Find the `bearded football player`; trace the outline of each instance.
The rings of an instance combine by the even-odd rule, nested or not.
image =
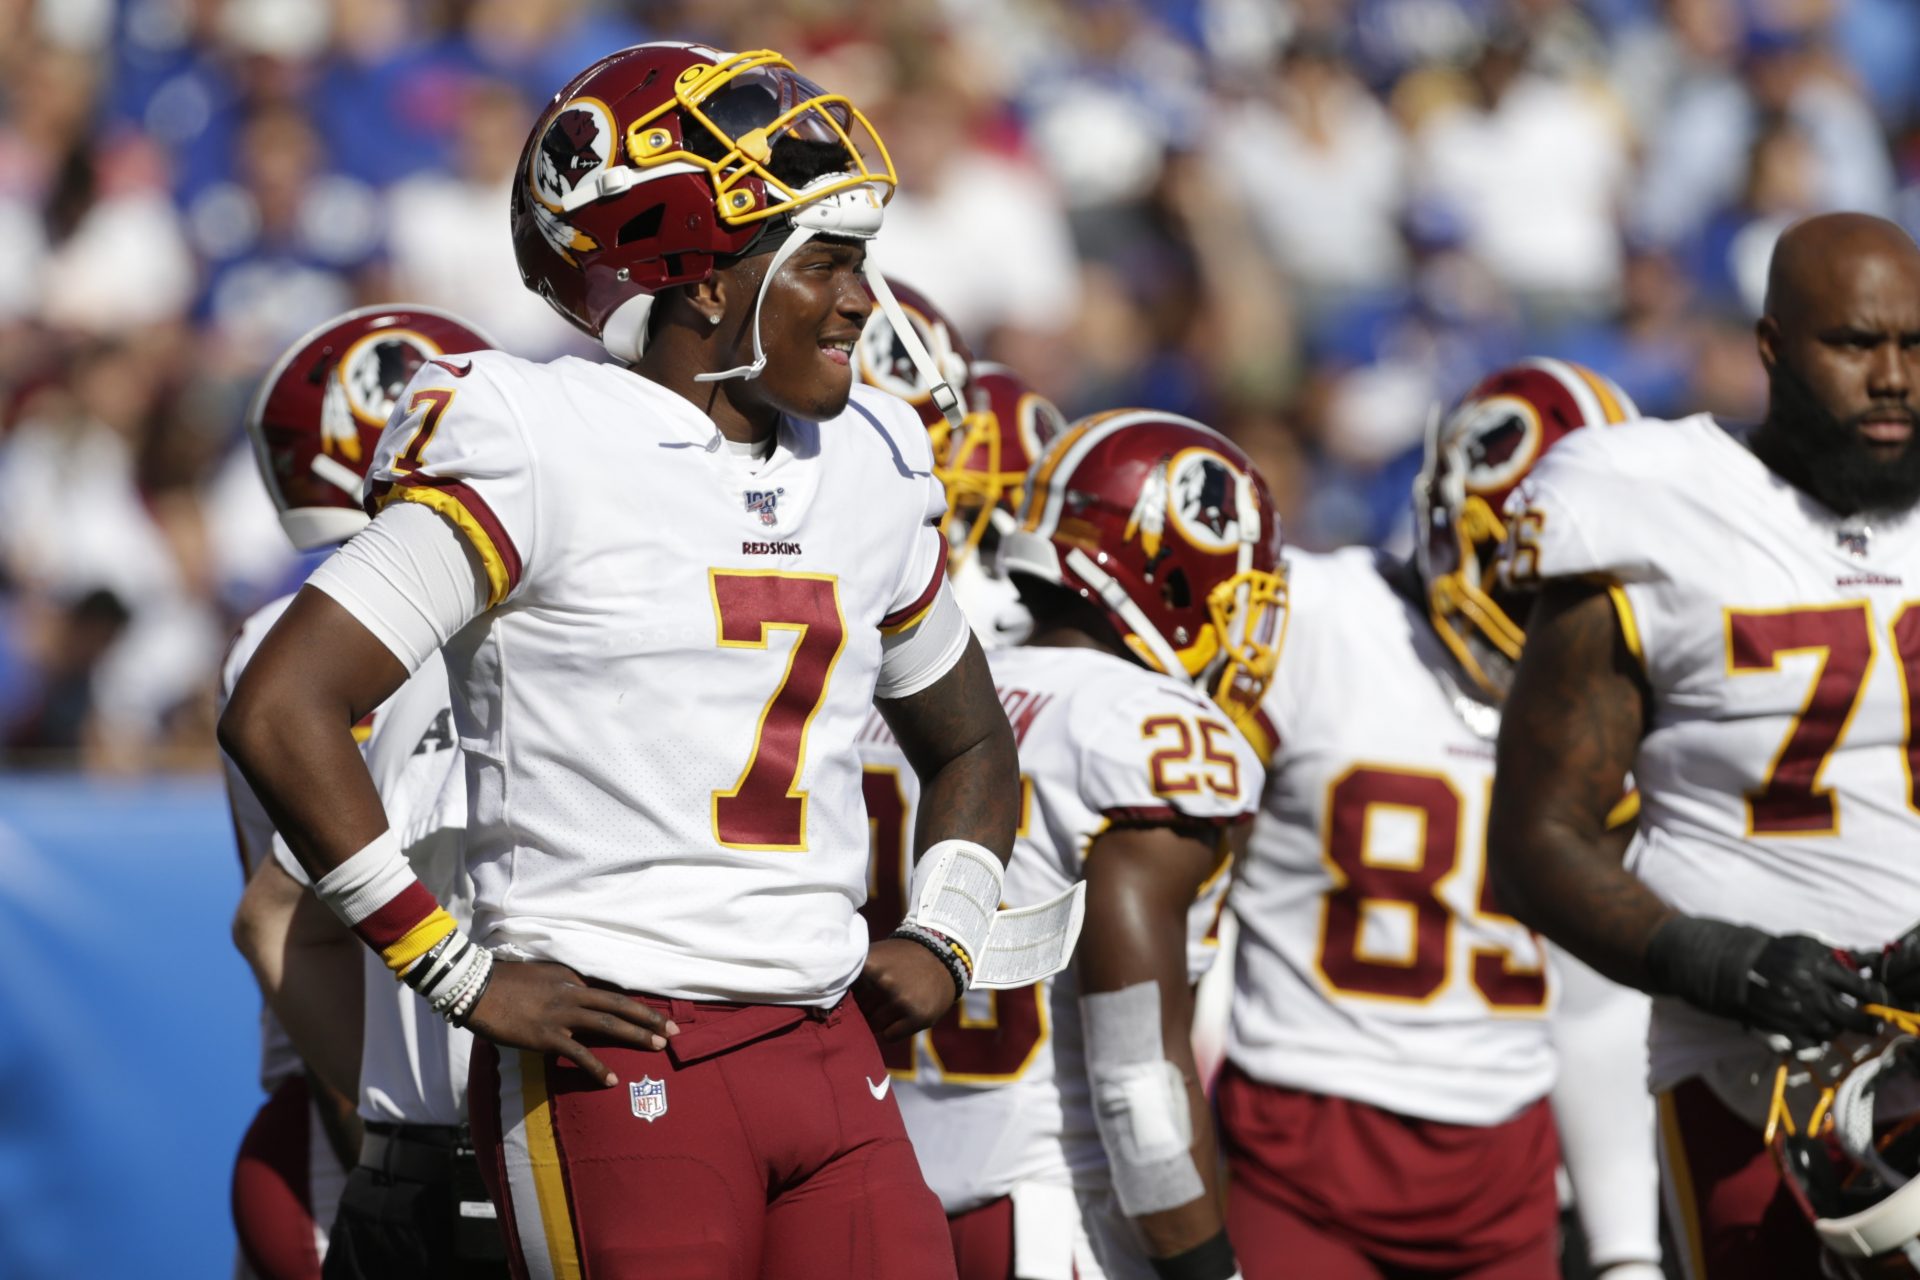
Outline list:
[[[422,370],[388,424],[371,473],[374,521],[312,578],[252,662],[221,722],[223,738],[327,904],[438,1012],[478,1036],[469,1093],[475,1138],[518,1276],[951,1277],[939,1206],[921,1178],[894,1102],[867,1082],[886,1079],[873,1029],[904,1036],[945,1014],[986,954],[1020,799],[1012,734],[945,578],[944,502],[924,427],[906,404],[853,383],[852,353],[873,301],[897,305],[864,258],[895,180],[883,147],[852,104],[809,83],[780,55],[664,43],[632,47],[596,63],[559,92],[530,135],[513,192],[513,234],[524,280],[615,358],[535,364],[491,351]],[[467,855],[476,901],[469,935],[407,869],[349,734],[352,723],[443,647],[470,792]],[[857,910],[866,886],[867,828],[852,743],[877,704],[923,783],[923,853],[901,929],[871,946]]]
[[[1249,1276],[1362,1280],[1407,1274],[1524,1280],[1558,1273],[1557,1135],[1548,1097],[1556,1076],[1547,959],[1538,939],[1505,913],[1487,885],[1483,839],[1501,697],[1525,636],[1492,578],[1502,500],[1543,455],[1635,416],[1631,401],[1609,380],[1573,364],[1537,358],[1489,375],[1429,431],[1426,465],[1415,486],[1418,554],[1406,563],[1369,549],[1289,556],[1288,630],[1278,670],[1262,706],[1272,759],[1261,813],[1231,895],[1239,931],[1226,1067],[1217,1098],[1230,1169],[1230,1227]],[[1642,1241],[1598,1260],[1616,1276],[1659,1275],[1650,1151],[1639,1196]],[[1614,1120],[1650,1147],[1652,1118],[1641,1111]],[[1632,1200],[1632,1180],[1592,1189],[1597,1200]]]
[[[281,861],[272,822],[231,759],[225,769],[236,835],[251,876],[234,924],[235,941],[254,968],[272,1013],[263,1013],[263,1078],[272,1096],[243,1144],[234,1190],[236,1225],[249,1266],[263,1280],[327,1275],[371,1274],[342,1268],[347,1257],[366,1253],[367,1240],[343,1240],[335,1209],[367,1197],[358,1118],[371,1133],[400,1121],[456,1127],[463,1118],[467,1036],[437,1020],[418,1021],[425,1008],[406,988],[369,986],[363,1011],[363,947],[306,893],[304,872]],[[330,320],[291,346],[266,378],[248,413],[247,428],[264,483],[290,543],[302,552],[339,545],[368,523],[359,501],[363,480],[394,402],[419,369],[433,358],[488,348],[489,342],[469,326],[429,307],[368,307]],[[450,732],[446,675],[437,658],[354,728],[389,813],[408,834],[407,851],[431,884],[452,891],[465,806]],[[222,703],[266,635],[294,598],[289,595],[266,605],[244,622],[221,670]],[[320,1125],[289,1101],[310,1087],[319,1090]],[[437,1274],[455,1274],[447,1250],[427,1251],[416,1260]],[[454,1210],[445,1204],[422,1241],[453,1227]],[[348,1207],[347,1235],[364,1217]],[[450,1168],[454,1144],[447,1142],[441,1163]],[[444,1200],[447,1176],[434,1179]]]
[[[1489,853],[1503,897],[1517,914],[1610,977],[1655,993],[1651,1077],[1660,1112],[1664,1185],[1689,1276],[1817,1276],[1821,1245],[1762,1138],[1775,1105],[1778,1054],[1876,1030],[1885,977],[1908,1002],[1904,969],[1877,956],[1920,916],[1920,794],[1914,791],[1912,693],[1920,643],[1909,578],[1920,584],[1920,452],[1914,441],[1920,362],[1920,250],[1898,226],[1862,214],[1813,217],[1786,230],[1774,251],[1757,348],[1771,388],[1765,420],[1745,430],[1703,416],[1581,435],[1547,457],[1517,497],[1504,573],[1513,584],[1542,587],[1502,728]],[[1643,801],[1637,833],[1624,861],[1605,835],[1609,783],[1631,769]],[[1900,1267],[1915,1249],[1910,1234],[1891,1246]]]
[[[955,596],[984,648],[991,650],[1022,641],[1032,624],[1015,588],[996,568],[1001,538],[1015,526],[1027,472],[1042,450],[1066,429],[1065,419],[1051,401],[1030,389],[1015,371],[999,363],[976,360],[962,335],[930,301],[914,290],[896,285],[901,312],[934,358],[934,365],[960,393],[967,410],[957,430],[934,403],[933,391],[886,310],[876,309],[863,332],[858,351],[861,379],[913,403],[932,435],[936,469],[945,485],[948,507],[942,526],[950,543],[949,570]]]
[[[1005,896],[1015,910],[1046,902],[1076,885],[1086,886],[1085,933],[1073,966],[1055,979],[971,996],[911,1043],[888,1047],[888,1065],[923,1168],[946,1209],[962,1280],[1226,1279],[1238,1273],[1220,1213],[1214,1130],[1190,1047],[1192,988],[1214,959],[1209,941],[1227,886],[1230,835],[1253,817],[1261,766],[1236,725],[1257,703],[1285,616],[1277,523],[1265,486],[1238,447],[1199,423],[1153,411],[1123,410],[1082,419],[1037,459],[1018,524],[1004,536],[1001,564],[1033,614],[1034,632],[1023,645],[995,650],[989,661],[1020,746],[1022,813]],[[910,867],[909,836],[927,803],[887,726],[872,720],[860,742],[874,841],[873,894],[865,910],[877,938],[899,921]]]

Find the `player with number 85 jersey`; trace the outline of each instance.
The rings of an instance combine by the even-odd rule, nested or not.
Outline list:
[[[1633,412],[1625,393],[1588,369],[1536,358],[1490,374],[1432,428],[1414,502],[1424,543],[1409,562],[1366,549],[1289,556],[1289,631],[1263,708],[1274,746],[1262,811],[1230,898],[1239,929],[1226,1072],[1217,1095],[1231,1168],[1230,1225],[1248,1256],[1248,1280],[1310,1274],[1330,1280],[1407,1273],[1524,1279],[1558,1272],[1557,1140],[1547,1096],[1555,1081],[1547,959],[1539,939],[1501,910],[1486,876],[1485,835],[1501,694],[1525,633],[1505,612],[1492,579],[1501,499],[1537,459],[1608,430]],[[1612,1186],[1597,1193],[1623,1199],[1632,1189]]]

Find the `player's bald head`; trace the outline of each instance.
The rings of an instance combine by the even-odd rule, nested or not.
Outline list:
[[[1758,326],[1759,351],[1769,377],[1769,416],[1751,438],[1755,449],[1777,473],[1840,514],[1907,509],[1920,500],[1920,246],[1899,226],[1871,215],[1847,213],[1817,216],[1795,224],[1781,235],[1770,265],[1765,313]]]
[[[1779,326],[1793,325],[1829,314],[1836,305],[1847,307],[1863,292],[1887,287],[1920,292],[1920,247],[1897,223],[1862,213],[1834,213],[1807,218],[1790,226],[1778,240],[1769,268],[1764,315]]]

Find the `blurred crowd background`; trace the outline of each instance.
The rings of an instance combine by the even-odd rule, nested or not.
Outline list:
[[[117,772],[201,768],[212,760],[212,679],[235,621],[306,573],[279,535],[240,426],[255,381],[285,343],[347,306],[396,299],[444,306],[528,357],[591,351],[518,282],[507,232],[507,187],[533,113],[573,73],[607,50],[652,37],[782,49],[815,79],[864,106],[893,151],[903,183],[876,254],[882,266],[944,307],[977,351],[1010,362],[1072,415],[1126,403],[1189,412],[1230,432],[1256,455],[1281,498],[1290,542],[1315,547],[1401,538],[1426,415],[1500,362],[1529,353],[1561,354],[1612,374],[1650,415],[1754,416],[1764,390],[1750,335],[1773,238],[1794,217],[1846,207],[1920,223],[1920,2],[1899,0],[764,0],[0,0],[0,763]]]

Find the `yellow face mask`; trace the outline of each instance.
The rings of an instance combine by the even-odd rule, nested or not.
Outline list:
[[[845,96],[827,93],[801,75],[784,56],[769,49],[729,55],[717,63],[687,68],[674,85],[672,99],[628,125],[624,141],[628,158],[642,170],[670,163],[694,165],[708,172],[716,194],[715,213],[726,226],[742,227],[865,185],[885,200],[897,186],[897,174],[883,141],[867,119]],[[775,144],[786,136],[836,145],[846,153],[846,168],[839,177],[807,186],[804,194],[776,177],[769,167]],[[691,138],[676,140],[662,119],[677,109],[711,135],[718,158],[698,153]],[[764,197],[745,184],[753,178],[763,184]]]

